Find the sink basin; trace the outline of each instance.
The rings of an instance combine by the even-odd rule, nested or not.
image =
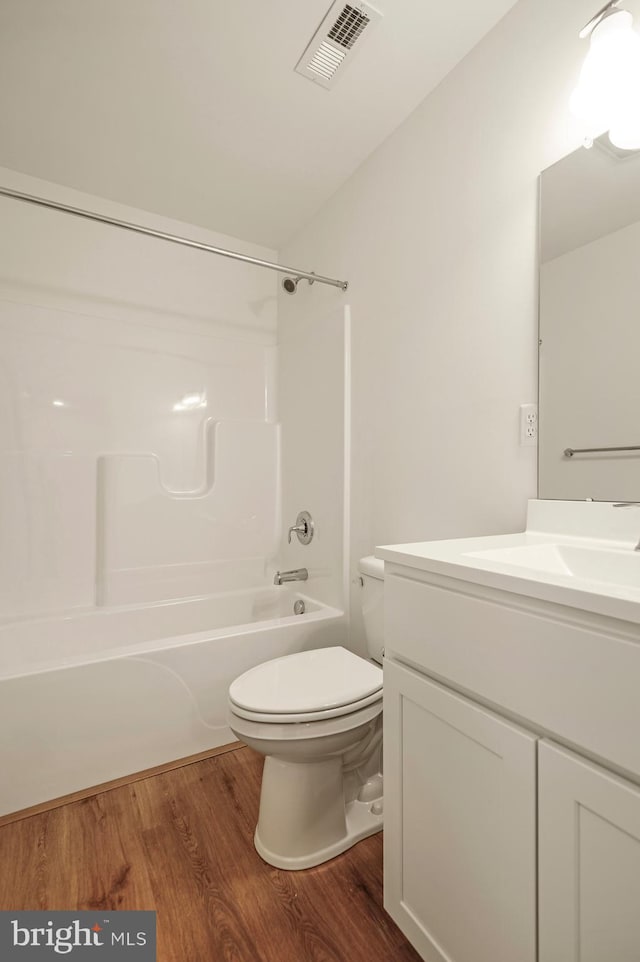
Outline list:
[[[610,502],[559,502],[531,500],[528,505],[526,531],[515,533],[385,546],[376,549],[377,556],[396,565],[425,571],[430,574],[569,607],[640,625],[640,551],[633,550],[638,541],[638,512],[617,510]]]
[[[580,546],[558,543],[520,545],[511,547],[465,552],[465,557],[508,565],[534,572],[543,572],[624,587],[640,588],[640,553],[629,549],[614,549]]]

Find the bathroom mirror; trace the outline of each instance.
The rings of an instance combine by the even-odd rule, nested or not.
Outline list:
[[[626,152],[613,148],[605,134],[588,150],[581,148],[541,173],[540,271],[539,498],[573,500],[640,501],[640,151]],[[581,451],[576,449],[636,447],[638,451]]]

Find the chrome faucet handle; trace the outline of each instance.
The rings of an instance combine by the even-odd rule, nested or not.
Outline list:
[[[306,535],[307,531],[307,525],[305,524],[291,526],[288,530],[288,543],[291,544],[292,539],[292,535],[294,532],[299,533]]]
[[[295,532],[300,543],[307,546],[312,540],[314,532],[314,523],[308,511],[300,511],[296,519],[296,523],[288,529],[288,543],[291,544],[292,538],[292,534]]]

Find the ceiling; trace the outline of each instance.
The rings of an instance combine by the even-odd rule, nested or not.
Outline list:
[[[327,0],[109,0],[0,0],[0,165],[128,204],[276,248],[295,232],[514,4],[514,0],[373,0],[383,19],[362,37],[348,67],[330,91],[293,72],[298,59],[329,8]]]

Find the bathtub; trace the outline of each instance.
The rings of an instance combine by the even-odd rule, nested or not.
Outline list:
[[[240,673],[265,660],[299,651],[345,643],[344,612],[321,604],[299,592],[293,584],[159,604],[88,610],[71,615],[0,623],[0,815],[8,813],[213,748],[235,740],[226,723],[227,692],[230,682]],[[293,614],[294,601],[305,601],[305,614]]]

